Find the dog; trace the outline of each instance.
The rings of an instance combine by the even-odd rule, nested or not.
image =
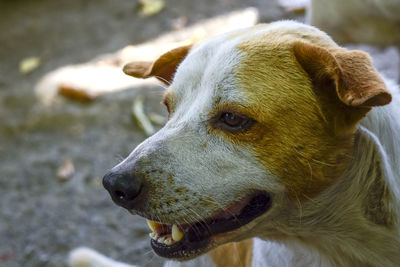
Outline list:
[[[151,246],[156,254],[169,259],[168,266],[293,266],[400,266],[400,137],[400,94],[397,85],[384,79],[374,68],[368,53],[339,47],[328,35],[314,27],[291,21],[280,21],[224,34],[199,44],[179,47],[164,54],[154,62],[131,62],[124,67],[124,73],[139,78],[156,77],[168,86],[163,101],[169,113],[169,120],[163,128],[140,144],[127,158],[108,172],[103,179],[103,184],[116,204],[147,219],[150,229]],[[71,265],[84,262],[97,266],[127,266],[86,249],[79,249],[71,254]]]

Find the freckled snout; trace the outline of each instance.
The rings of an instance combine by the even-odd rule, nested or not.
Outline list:
[[[118,205],[130,210],[134,207],[135,201],[141,193],[143,186],[143,182],[138,175],[135,175],[133,171],[129,170],[129,171],[119,168],[112,168],[103,178],[103,185],[108,192],[111,196],[112,200]]]

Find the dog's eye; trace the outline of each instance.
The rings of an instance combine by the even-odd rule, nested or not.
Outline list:
[[[221,117],[221,121],[227,125],[231,127],[237,127],[243,123],[244,118],[241,116],[234,114],[235,113],[225,112],[227,113],[222,113]]]
[[[248,129],[253,125],[255,121],[245,115],[232,112],[221,112],[217,118],[219,118],[215,121],[214,122],[214,126],[221,129],[226,131],[233,132],[243,131]]]

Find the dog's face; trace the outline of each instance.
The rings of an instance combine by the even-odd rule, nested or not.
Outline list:
[[[192,258],[226,242],[237,241],[256,236],[264,237],[286,235],[285,227],[297,212],[300,204],[317,195],[337,181],[348,166],[352,155],[353,137],[357,123],[372,107],[390,102],[390,95],[365,54],[357,51],[350,52],[337,46],[328,36],[314,28],[293,22],[279,22],[223,35],[195,47],[183,47],[173,50],[162,56],[155,63],[137,62],[126,65],[125,72],[133,76],[143,78],[155,76],[169,85],[163,100],[169,111],[169,121],[160,131],[143,142],[121,163],[112,169],[104,178],[104,184],[116,203],[148,219],[152,231],[152,248],[161,256],[177,259]]]

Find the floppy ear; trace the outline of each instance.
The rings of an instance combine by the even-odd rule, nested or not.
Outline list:
[[[141,61],[128,63],[124,66],[123,71],[128,75],[138,78],[144,78],[155,77],[164,83],[169,85],[171,83],[177,68],[186,56],[192,46],[188,45],[176,48],[160,56],[156,61],[152,62],[145,62]]]
[[[391,93],[387,90],[384,82],[378,73],[374,68],[371,60],[368,54],[364,52],[356,50],[351,51],[341,48],[330,51],[324,48],[304,42],[299,41],[294,44],[293,48],[295,57],[301,66],[309,76],[317,94],[322,94],[322,97],[330,109],[335,109],[341,116],[347,126],[354,126],[372,107],[385,105],[391,102]],[[332,110],[329,112],[333,113],[336,111]]]

